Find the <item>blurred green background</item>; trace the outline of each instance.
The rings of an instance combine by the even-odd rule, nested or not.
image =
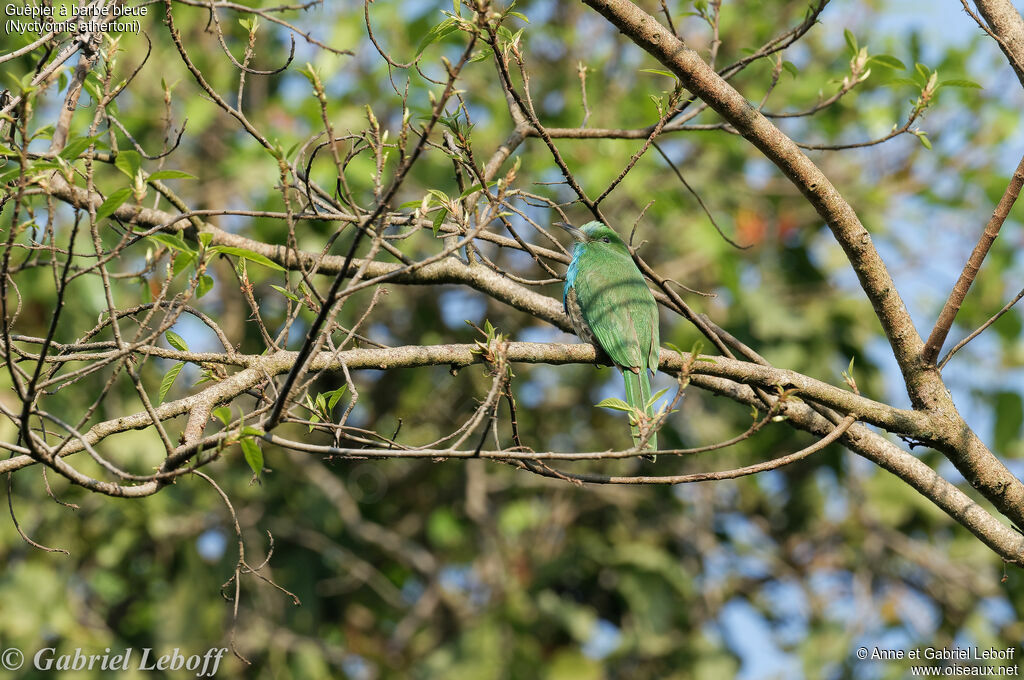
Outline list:
[[[46,553],[23,542],[9,520],[0,534],[0,648],[118,653],[126,648],[197,654],[234,642],[252,666],[226,658],[222,677],[485,678],[897,678],[906,676],[905,664],[857,660],[857,647],[1018,646],[1023,636],[1024,578],[901,481],[836,446],[799,464],[740,480],[675,488],[574,486],[481,461],[341,461],[266,448],[267,475],[255,486],[238,450],[208,469],[235,504],[251,566],[274,550],[263,573],[302,602],[251,575],[242,575],[237,621],[221,592],[239,556],[233,526],[219,497],[202,478],[185,477],[152,498],[128,501],[92,495],[48,475],[54,494],[77,510],[53,503],[37,468],[13,475],[11,504],[22,528],[33,540],[71,553]],[[984,88],[944,88],[920,124],[933,148],[908,133],[876,148],[811,154],[858,212],[888,262],[921,333],[925,335],[1024,148],[1020,127],[1022,91],[1000,52],[954,1],[833,0],[806,37],[783,55],[789,63],[764,109],[799,112],[836,91],[850,64],[845,28],[873,53],[894,55],[908,70],[876,66],[865,83],[817,116],[779,120],[781,129],[803,143],[836,144],[878,138],[905,120],[920,89],[906,82],[917,63]],[[776,364],[837,384],[852,358],[859,389],[872,398],[907,406],[900,378],[872,313],[830,232],[784,177],[741,138],[719,131],[675,132],[658,140],[728,234],[751,248],[739,251],[723,241],[662,159],[650,151],[602,206],[624,234],[651,200],[637,233],[644,257],[662,274],[716,297],[687,296],[687,301]],[[297,37],[295,64],[278,76],[248,76],[243,108],[256,126],[287,149],[321,130],[319,107],[299,69],[308,61],[320,70],[335,130],[362,130],[369,105],[385,129],[397,130],[407,77],[410,107],[424,112],[444,55],[455,61],[465,43],[459,32],[425,48],[421,73],[389,67],[368,40],[361,3],[340,2],[282,15],[314,38],[354,54],[335,55]],[[172,183],[193,208],[281,210],[277,164],[199,91],[167,36],[162,5],[152,5],[144,23],[154,54],[117,104],[121,121],[147,150],[164,144],[166,115],[187,131],[166,165],[200,177]],[[550,127],[576,127],[584,120],[577,64],[587,67],[588,127],[644,127],[658,118],[651,96],[666,98],[672,79],[644,71],[659,66],[583,5],[542,0],[518,3],[529,24],[515,18],[539,116]],[[616,372],[591,366],[516,366],[513,387],[523,439],[537,450],[597,450],[628,445],[625,421],[591,405],[622,390]],[[413,443],[431,441],[467,418],[491,382],[478,365],[453,376],[444,368],[359,372],[355,422]],[[945,371],[960,410],[1011,469],[1022,475],[1021,312],[1013,310],[953,360]],[[388,345],[472,342],[477,336],[464,320],[489,321],[516,340],[572,342],[574,338],[465,287],[392,286],[370,318],[367,335]],[[1022,274],[1020,214],[1010,216],[950,335],[955,342],[999,309],[1018,289]],[[806,2],[727,0],[721,5],[721,66],[803,19]],[[662,434],[662,446],[696,446],[732,437],[749,425],[750,411],[692,388]],[[469,64],[461,81],[478,159],[487,159],[512,128],[492,62]],[[396,60],[406,61],[451,3],[379,1],[369,7],[375,38]],[[657,473],[723,469],[795,451],[811,440],[782,423],[733,448],[685,460],[658,460]],[[558,140],[559,150],[591,196],[604,191],[641,143],[636,140]],[[174,18],[192,57],[211,83],[232,101],[238,74],[207,29],[207,11],[177,4]],[[199,304],[249,353],[265,348],[227,267]],[[533,138],[519,147],[519,187],[563,202],[572,197],[543,143]],[[419,200],[427,188],[458,194],[449,159],[434,149],[418,163],[396,202]],[[52,278],[37,270],[18,280],[26,309],[19,332],[41,333],[52,309]],[[145,471],[160,461],[154,433],[127,432],[106,443],[121,462]],[[98,283],[84,279],[59,331],[73,339],[105,307]],[[690,2],[668,2],[680,34],[706,57],[712,33]],[[253,68],[278,68],[287,58],[288,31],[263,21]],[[249,267],[268,326],[285,313],[274,272]],[[283,226],[275,221],[225,216],[217,225],[266,241],[283,242]],[[761,101],[774,64],[761,59],[731,81],[753,102]],[[662,340],[688,349],[699,336],[684,320],[662,314]],[[125,77],[146,52],[142,36],[123,35],[115,74]],[[219,13],[229,49],[239,58],[248,34],[226,8]],[[363,200],[372,193],[370,157],[355,160],[348,181]],[[522,253],[492,253],[498,263],[522,276],[546,276]],[[193,349],[215,349],[211,333],[185,319],[175,327]],[[128,389],[103,403],[98,419],[136,411],[135,398]],[[33,126],[51,123],[64,96],[55,88],[38,102]],[[77,386],[48,397],[49,408],[79,412],[84,402]],[[300,245],[319,250],[332,225],[302,224]],[[119,305],[143,300],[147,282],[118,282]],[[333,165],[324,153],[312,169],[323,186],[333,186]],[[421,257],[437,247],[429,232],[402,245]],[[916,452],[950,479],[963,482],[938,453]],[[20,79],[42,52],[0,65]],[[180,398],[199,376],[187,367],[171,395]],[[82,135],[92,115],[86,96],[72,130]],[[169,362],[144,367],[154,390]],[[114,188],[118,172],[100,167],[96,183]],[[525,208],[542,225],[553,219],[546,208]],[[350,304],[341,322],[357,318],[366,305]],[[600,468],[639,471],[637,461]],[[13,442],[14,429],[4,422],[0,435]],[[706,112],[695,124],[719,122]]]

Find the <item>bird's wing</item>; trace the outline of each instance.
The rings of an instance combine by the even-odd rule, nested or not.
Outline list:
[[[616,261],[588,262],[588,266],[582,267],[575,278],[574,287],[584,319],[605,352],[616,364],[629,368],[657,370],[658,318],[656,303],[641,274],[632,261]],[[651,355],[655,357],[651,365]]]

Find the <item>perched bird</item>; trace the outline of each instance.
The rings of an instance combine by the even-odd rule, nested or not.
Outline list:
[[[651,396],[649,372],[656,372],[659,362],[659,330],[657,305],[625,243],[612,229],[600,222],[592,221],[579,228],[566,223],[556,223],[572,235],[575,242],[564,288],[563,305],[578,336],[602,350],[622,372],[625,384],[626,402],[632,407],[653,415],[651,408],[645,408]],[[636,423],[630,423],[634,446],[640,443],[640,433]],[[657,451],[656,434],[651,434],[646,447]]]

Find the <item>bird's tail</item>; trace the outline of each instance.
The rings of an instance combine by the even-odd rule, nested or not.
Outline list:
[[[653,408],[644,408],[651,396],[651,391],[648,371],[642,368],[638,374],[628,369],[623,371],[625,385],[626,401],[630,406],[636,409],[643,410],[649,415],[653,415]],[[651,433],[645,448],[651,450],[657,450],[657,433]],[[634,445],[639,444],[641,438],[638,425],[631,425],[631,433]]]

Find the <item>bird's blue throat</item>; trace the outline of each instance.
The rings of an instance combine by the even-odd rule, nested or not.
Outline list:
[[[568,314],[567,299],[569,291],[574,285],[578,271],[580,258],[584,250],[585,245],[580,242],[576,242],[573,249],[573,254],[566,275],[565,285],[563,291],[563,308]]]

